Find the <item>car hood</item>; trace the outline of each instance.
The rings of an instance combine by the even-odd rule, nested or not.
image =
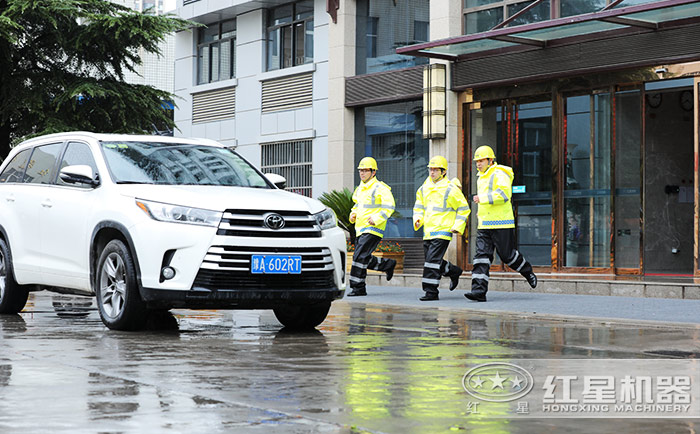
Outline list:
[[[129,184],[127,185],[117,185],[120,193],[126,196],[163,203],[220,211],[224,211],[228,209],[242,209],[280,211],[307,211],[313,214],[321,211],[326,208],[323,204],[316,200],[283,190],[224,186],[167,185]]]

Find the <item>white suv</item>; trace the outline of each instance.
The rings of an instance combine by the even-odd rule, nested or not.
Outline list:
[[[134,330],[144,327],[149,311],[174,308],[272,309],[281,324],[294,328],[313,328],[325,319],[332,301],[344,296],[346,240],[332,212],[318,201],[278,189],[285,179],[277,175],[264,175],[234,151],[210,140],[74,132],[48,135],[26,141],[14,148],[0,168],[0,313],[19,313],[25,306],[29,291],[46,289],[66,293],[95,295],[101,319],[109,329]]]

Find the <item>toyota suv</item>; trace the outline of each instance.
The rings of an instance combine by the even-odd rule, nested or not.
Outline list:
[[[24,308],[30,291],[49,290],[64,293],[95,296],[101,320],[109,329],[134,330],[143,328],[150,312],[173,308],[272,309],[282,325],[292,328],[313,328],[325,320],[332,301],[344,296],[346,240],[333,212],[315,200],[282,190],[283,176],[263,174],[233,150],[210,140],[75,132],[54,134],[28,140],[13,149],[0,168],[0,313],[18,313]]]

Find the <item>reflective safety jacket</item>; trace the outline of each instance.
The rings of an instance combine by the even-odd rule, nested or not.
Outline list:
[[[361,182],[354,192],[352,198],[355,203],[350,213],[356,213],[355,229],[358,236],[366,233],[370,233],[383,238],[388,218],[391,216],[395,209],[395,202],[389,186],[373,177],[367,182]],[[371,216],[375,225],[370,225],[368,221]]]
[[[477,177],[477,192],[479,199],[478,210],[477,214],[478,220],[478,229],[487,229],[514,228],[515,224],[513,210],[511,202],[512,190],[512,183],[514,176],[512,168],[494,163],[486,169],[483,173],[478,172]]]
[[[429,176],[416,193],[416,200],[413,210],[414,229],[417,220],[421,218],[424,229],[424,239],[439,239],[452,240],[452,230],[456,230],[460,235],[464,233],[468,217],[471,212],[467,201],[461,190],[461,185],[456,178],[449,182],[445,177],[435,184]]]

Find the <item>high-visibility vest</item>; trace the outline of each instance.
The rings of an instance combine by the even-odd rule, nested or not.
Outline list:
[[[356,213],[355,229],[358,236],[366,233],[370,233],[379,236],[380,238],[384,236],[387,220],[391,216],[395,209],[395,202],[389,186],[373,177],[369,181],[360,183],[354,192],[352,198],[355,204],[350,212]],[[368,221],[371,216],[375,225],[370,225]]]
[[[461,189],[461,185],[457,179],[449,181],[444,177],[435,184],[429,176],[416,193],[416,200],[413,210],[413,220],[415,228],[417,220],[421,219],[424,227],[424,239],[442,239],[451,240],[453,229],[462,235],[465,230],[468,217],[470,213],[469,205]]]
[[[478,219],[478,229],[488,229],[511,228],[515,227],[514,215],[511,201],[512,191],[512,183],[514,176],[512,168],[494,163],[490,166],[483,173],[479,172],[477,176],[477,193],[479,198],[478,211],[477,215]]]

